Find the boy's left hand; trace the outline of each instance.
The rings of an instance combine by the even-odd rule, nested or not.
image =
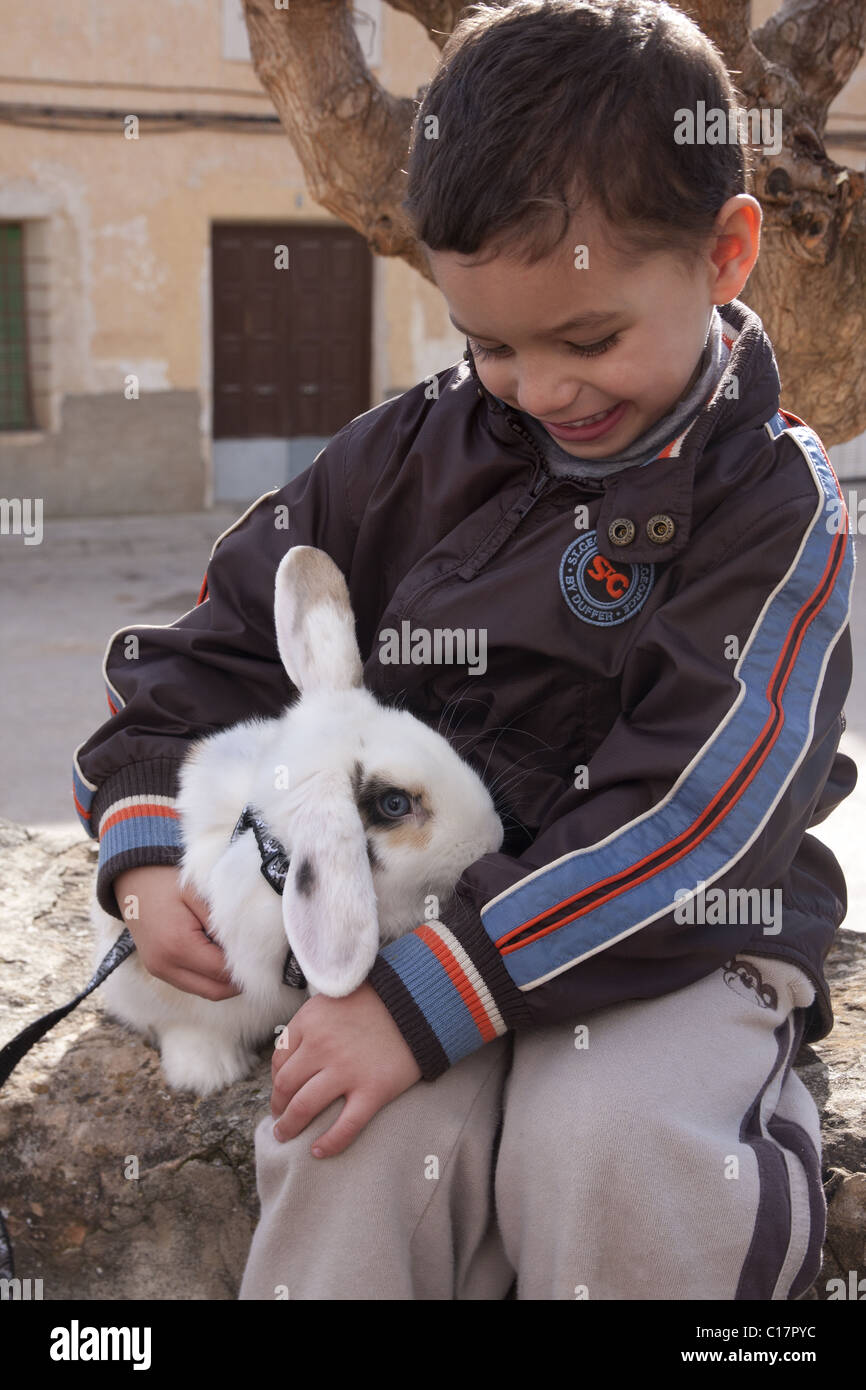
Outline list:
[[[366,983],[342,999],[316,995],[306,1001],[277,1040],[272,1063],[271,1113],[277,1122],[273,1131],[280,1141],[294,1138],[335,1099],[344,1095],[347,1101],[333,1125],[316,1140],[312,1151],[321,1157],[337,1155],[349,1146],[376,1112],[422,1078],[421,1070],[391,1015],[372,986]]]

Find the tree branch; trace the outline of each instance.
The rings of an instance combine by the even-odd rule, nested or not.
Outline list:
[[[431,40],[441,49],[455,26],[460,13],[465,7],[464,0],[385,0],[393,10],[405,13],[415,18],[422,27],[426,29]]]
[[[401,257],[428,279],[429,269],[400,204],[405,194],[405,163],[416,106],[414,99],[397,97],[385,90],[367,68],[346,0],[293,0],[289,10],[276,9],[272,0],[243,0],[253,64],[301,163],[312,198],[362,234],[375,254]]]
[[[750,20],[750,0],[692,0],[677,6],[696,22],[703,32],[713,41],[724,57],[727,66],[738,73],[751,74],[758,59],[752,45],[749,28]]]
[[[795,74],[806,104],[811,122],[819,135],[823,135],[829,106],[846,84],[866,49],[866,3],[862,0],[835,0],[831,6],[824,0],[786,0],[780,10],[753,32],[752,39],[759,51],[774,64]]]

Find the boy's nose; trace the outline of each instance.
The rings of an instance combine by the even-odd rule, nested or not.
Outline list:
[[[579,384],[574,381],[551,383],[549,369],[520,374],[514,383],[514,397],[519,409],[539,419],[564,423],[573,419],[581,418],[581,414],[592,413],[589,409],[584,410],[581,404],[583,393]]]
[[[558,423],[567,423],[591,412],[582,408],[579,394],[573,391],[551,395],[550,390],[526,390],[520,389],[516,394],[519,409],[540,420]]]

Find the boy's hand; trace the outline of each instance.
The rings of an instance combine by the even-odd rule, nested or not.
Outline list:
[[[420,1067],[386,1007],[370,984],[364,983],[350,995],[337,999],[316,994],[303,1005],[277,1040],[273,1057],[271,1111],[277,1122],[273,1131],[279,1140],[293,1139],[334,1100],[343,1094],[347,1100],[334,1124],[316,1140],[311,1152],[318,1157],[337,1155],[347,1148],[377,1111],[422,1078]]]
[[[116,901],[123,914],[129,894],[137,899],[137,917],[124,920],[134,940],[143,965],[152,975],[180,989],[212,1001],[224,1000],[242,992],[231,983],[222,949],[205,935],[208,919],[208,904],[188,888],[181,892],[178,869],[171,866],[144,866],[121,873],[113,882]]]

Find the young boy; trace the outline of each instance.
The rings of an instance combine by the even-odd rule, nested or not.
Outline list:
[[[177,890],[176,770],[192,738],[245,717],[276,715],[293,694],[277,657],[271,611],[275,565],[292,544],[320,545],[338,562],[350,586],[368,688],[441,728],[499,795],[508,834],[501,850],[470,865],[445,915],[382,949],[368,981],[349,997],[305,1002],[274,1055],[272,1109],[255,1134],[261,1213],[240,1292],[241,1299],[504,1299],[516,1279],[517,1299],[795,1299],[818,1273],[825,1218],[817,1109],[791,1066],[801,1041],[824,1037],[833,1024],[822,963],[846,907],[844,879],[832,854],[808,833],[853,787],[853,764],[837,751],[851,670],[848,618],[853,559],[834,477],[819,439],[794,416],[780,414],[777,364],[759,318],[737,299],[759,254],[760,205],[745,193],[744,150],[736,143],[692,145],[675,140],[678,109],[731,109],[736,97],[719,54],[685,15],[649,0],[520,0],[511,7],[473,6],[449,40],[415,122],[407,204],[454,323],[469,336],[465,361],[355,419],[334,437],[305,476],[257,501],[214,548],[199,605],[168,628],[140,629],[140,659],[125,662],[121,632],[106,656],[113,717],[77,753],[76,788],[85,822],[100,839],[99,900],[119,918],[128,893],[140,899],[132,930],[145,964],[159,977],[216,1002],[233,994],[202,903]],[[487,635],[486,671],[380,661],[378,633],[408,621],[413,629],[478,629]]]

